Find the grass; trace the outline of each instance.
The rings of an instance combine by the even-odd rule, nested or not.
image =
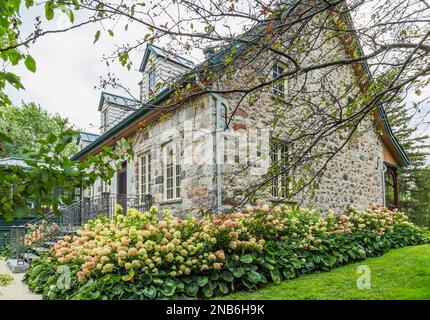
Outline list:
[[[283,282],[277,285],[272,284],[262,289],[251,292],[241,292],[223,297],[223,299],[241,299],[245,300],[260,299],[347,299],[430,299],[430,244],[418,246],[408,247],[393,250],[380,257],[373,258],[340,267],[328,272],[321,272],[308,275],[295,279]],[[361,290],[357,288],[356,282],[360,275],[356,269],[361,265],[369,266],[371,273],[371,288]]]

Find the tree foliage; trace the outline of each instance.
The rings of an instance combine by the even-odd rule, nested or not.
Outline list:
[[[400,171],[400,201],[402,209],[408,214],[415,223],[426,226],[430,226],[430,175],[430,169],[427,163],[430,153],[429,136],[420,132],[417,122],[414,105],[409,105],[404,102],[405,95],[398,97],[392,104],[387,107],[388,116],[394,132],[396,136],[407,153],[412,163]]]
[[[21,107],[12,106],[8,106],[4,108],[2,116],[0,120],[0,131],[6,132],[12,141],[3,145],[0,151],[0,157],[8,157],[12,156],[19,157],[26,157],[26,151],[34,148],[38,146],[37,141],[46,137],[50,134],[58,135],[63,130],[70,126],[67,119],[63,119],[59,114],[53,115],[50,114],[34,103],[23,104]],[[77,147],[74,143],[70,143],[66,149],[66,155],[72,156],[77,151]]]

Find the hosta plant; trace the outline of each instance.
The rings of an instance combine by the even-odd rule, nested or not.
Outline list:
[[[417,226],[411,225],[403,213],[376,206],[361,213],[351,208],[348,215],[336,215],[330,212],[323,218],[317,210],[304,208],[283,206],[271,208],[265,206],[248,209],[238,213],[214,215],[204,219],[189,217],[185,219],[176,218],[165,211],[159,215],[155,207],[144,213],[131,209],[124,215],[120,207],[111,220],[102,216],[93,221],[89,221],[77,235],[65,237],[54,245],[51,251],[40,259],[36,260],[24,278],[31,290],[42,294],[46,299],[170,299],[209,298],[239,290],[255,289],[269,282],[277,283],[316,270],[327,270],[348,262],[382,254],[391,248],[426,243],[430,241]],[[58,266],[67,266],[70,271],[70,286],[57,286],[57,280],[61,276]]]

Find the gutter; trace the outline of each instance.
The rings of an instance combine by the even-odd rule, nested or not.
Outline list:
[[[128,116],[115,126],[106,132],[97,139],[78,152],[72,156],[71,160],[75,161],[79,160],[94,149],[113,137],[131,124],[133,124],[150,111],[152,111],[147,108],[140,108]],[[158,104],[162,102],[168,98],[172,90],[172,87],[167,87],[164,91],[159,94],[153,102],[154,105]],[[143,106],[152,107],[144,103]]]

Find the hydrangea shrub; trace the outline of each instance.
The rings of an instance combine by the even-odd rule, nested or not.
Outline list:
[[[278,283],[316,270],[328,270],[348,262],[382,254],[392,248],[427,243],[428,239],[421,229],[411,224],[403,213],[376,206],[362,213],[350,208],[349,215],[336,215],[332,213],[322,216],[318,210],[284,206],[271,208],[264,206],[254,208],[250,207],[242,212],[216,215],[203,219],[192,217],[182,219],[174,217],[164,210],[160,215],[155,207],[144,213],[131,209],[124,215],[120,207],[111,220],[101,216],[94,221],[89,221],[77,235],[65,237],[56,243],[48,254],[36,260],[25,276],[25,281],[33,292],[42,293],[45,299],[175,299],[210,298],[240,290],[256,289],[270,282]],[[59,266],[68,266],[70,270],[70,286],[63,288],[56,285],[61,273],[57,272]]]

